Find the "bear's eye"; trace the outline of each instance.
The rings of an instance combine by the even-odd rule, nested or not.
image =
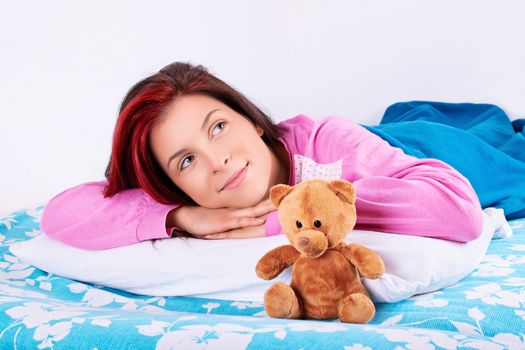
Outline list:
[[[321,227],[321,222],[319,220],[315,220],[314,222],[314,226],[317,228]]]
[[[302,228],[302,223],[298,220],[297,219],[296,224],[297,228]]]

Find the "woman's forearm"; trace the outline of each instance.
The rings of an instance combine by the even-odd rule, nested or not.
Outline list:
[[[171,231],[165,227],[167,213],[173,211],[175,205],[166,205],[156,202],[141,189],[130,189],[121,192],[112,197],[104,197],[103,190],[106,185],[105,181],[80,184],[58,194],[47,203],[42,214],[41,227],[46,235],[70,245],[84,249],[103,249],[123,246],[150,239],[170,237]]]

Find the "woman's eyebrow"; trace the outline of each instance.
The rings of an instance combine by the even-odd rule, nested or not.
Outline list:
[[[221,109],[215,109],[208,112],[203,121],[200,128],[202,130],[205,128],[208,123],[211,116],[215,111],[219,111]],[[176,158],[180,155],[186,152],[188,150],[185,148],[180,150],[179,150],[170,156],[167,163],[167,168],[169,168],[169,165],[172,160]]]
[[[201,126],[201,130],[203,130],[207,124],[210,118],[211,114],[215,112],[215,111],[219,111],[219,109],[215,109],[209,112],[208,113],[204,119],[202,124]]]

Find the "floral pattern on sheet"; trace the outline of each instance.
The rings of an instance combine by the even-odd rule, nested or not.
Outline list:
[[[367,325],[344,324],[337,321],[291,320],[267,318],[261,303],[180,297],[163,297],[141,296],[105,287],[75,281],[47,273],[19,260],[7,250],[12,243],[30,239],[41,234],[39,223],[43,207],[0,215],[0,328],[0,349],[24,349],[28,348],[49,349],[69,348],[110,349],[145,348],[168,349],[176,348],[187,349],[299,349],[320,348],[366,350],[387,348],[408,349],[525,349],[525,219],[510,221],[515,234],[510,238],[493,240],[486,255],[473,273],[458,283],[442,290],[418,296],[393,304],[378,304],[375,318]]]

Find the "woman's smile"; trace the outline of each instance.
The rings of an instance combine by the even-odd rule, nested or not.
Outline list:
[[[237,188],[242,185],[246,176],[248,169],[248,167],[249,163],[247,162],[245,166],[231,176],[226,182],[226,183],[219,192],[221,192],[225,190],[229,190]]]

